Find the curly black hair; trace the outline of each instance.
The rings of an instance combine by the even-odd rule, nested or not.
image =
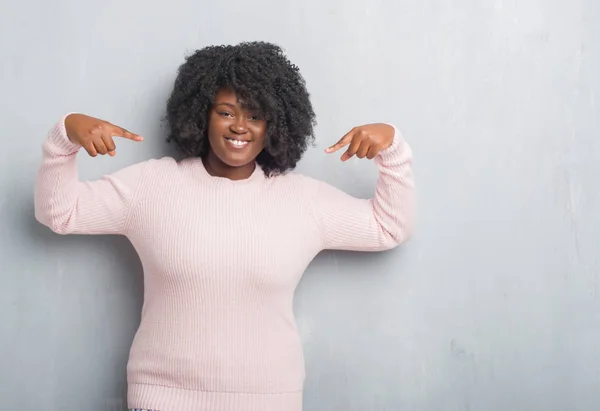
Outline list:
[[[273,176],[294,168],[309,145],[314,139],[315,116],[305,82],[297,67],[288,60],[279,46],[265,42],[246,42],[235,45],[211,46],[195,51],[179,68],[172,93],[167,103],[166,121],[169,130],[167,141],[174,142],[185,157],[203,157],[209,151],[208,130],[209,112],[219,88],[232,88],[244,103],[255,110],[259,110],[267,122],[267,131],[264,148],[256,160],[267,176]]]

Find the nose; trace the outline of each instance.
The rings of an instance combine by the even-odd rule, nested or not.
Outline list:
[[[246,118],[243,117],[245,116],[237,116],[230,126],[231,131],[237,134],[244,134],[248,131],[247,126],[247,122]]]

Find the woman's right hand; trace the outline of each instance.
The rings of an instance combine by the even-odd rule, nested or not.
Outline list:
[[[108,154],[113,157],[116,153],[116,148],[113,137],[121,137],[136,141],[143,141],[142,137],[123,128],[102,120],[82,114],[69,114],[65,120],[65,127],[68,138],[74,143],[78,144],[86,150],[90,156],[95,157],[99,154],[103,155]]]

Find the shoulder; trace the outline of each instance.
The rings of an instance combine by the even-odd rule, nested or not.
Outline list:
[[[147,161],[149,167],[160,168],[171,168],[178,167],[180,163],[175,158],[168,156],[162,156],[164,157],[154,158]]]

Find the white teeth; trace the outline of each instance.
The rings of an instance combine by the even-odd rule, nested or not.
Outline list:
[[[243,141],[239,140],[228,139],[228,141],[232,143],[234,145],[239,146],[243,146],[247,144],[248,143],[247,141]]]

